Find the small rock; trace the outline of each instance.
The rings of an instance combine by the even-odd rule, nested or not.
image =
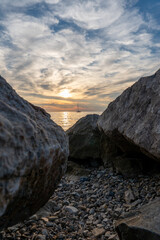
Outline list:
[[[97,227],[101,229],[103,226],[102,224],[97,224]]]
[[[87,237],[89,232],[88,230],[84,230],[83,233],[84,236]]]
[[[115,212],[120,213],[121,213],[122,209],[121,208],[117,208],[116,207]]]
[[[95,228],[92,230],[92,234],[96,237],[98,237],[104,234],[105,233],[105,229],[101,228]]]
[[[116,234],[112,234],[108,239],[109,240],[117,240],[117,235]]]
[[[90,208],[89,214],[94,214],[95,210],[92,208],[91,210]]]
[[[53,222],[47,222],[46,225],[46,227],[53,227],[54,226]]]
[[[50,221],[54,221],[59,218],[58,217],[58,216],[50,216],[49,219]]]
[[[83,182],[88,181],[90,179],[87,177],[80,177],[80,181]]]
[[[105,223],[109,222],[108,221],[108,218],[104,218],[103,221]]]
[[[131,189],[130,189],[126,191],[125,192],[125,199],[126,203],[130,203],[134,201],[135,199],[135,198]]]
[[[66,206],[65,210],[66,208],[66,212],[67,211],[72,214],[77,214],[78,213],[78,209],[72,206]]]
[[[30,219],[33,220],[38,220],[38,216],[35,214],[31,216]]]
[[[86,209],[86,206],[80,205],[79,207],[81,210],[86,211],[87,207]]]
[[[105,236],[107,239],[111,236],[111,232],[109,231],[108,230],[105,234]]]
[[[135,207],[142,202],[141,201],[140,199],[139,199],[135,201],[131,204],[134,208]]]
[[[44,222],[48,222],[48,218],[43,217],[40,219],[44,221]]]
[[[48,232],[47,229],[42,229],[42,235],[48,236]]]
[[[46,240],[46,236],[44,235],[39,234],[39,236],[38,234],[35,238],[35,240]]]

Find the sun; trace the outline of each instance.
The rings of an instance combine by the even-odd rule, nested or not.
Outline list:
[[[71,95],[68,89],[66,89],[62,90],[59,94],[60,96],[66,98],[71,97]]]

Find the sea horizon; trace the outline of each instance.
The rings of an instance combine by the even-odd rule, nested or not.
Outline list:
[[[49,112],[50,116],[51,114],[51,119],[56,123],[62,127],[65,131],[74,125],[80,118],[84,117],[89,114],[96,114],[101,115],[102,113],[102,111],[84,111],[80,112],[68,111],[55,111],[53,112]]]

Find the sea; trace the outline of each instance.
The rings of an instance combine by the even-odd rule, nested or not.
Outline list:
[[[62,127],[65,131],[71,127],[81,118],[89,114],[99,114],[99,115],[103,113],[98,111],[94,112],[50,112],[51,117],[53,121]]]

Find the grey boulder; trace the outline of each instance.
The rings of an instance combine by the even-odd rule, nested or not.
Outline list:
[[[98,123],[99,129],[103,132],[106,137],[105,142],[104,154],[103,162],[112,162],[114,166],[117,170],[126,174],[130,171],[134,170],[138,173],[139,170],[148,164],[149,169],[150,167],[150,159],[160,162],[160,70],[153,75],[148,77],[143,77],[132,86],[124,91],[120,96],[113,101],[98,119]]]
[[[95,165],[100,161],[101,155],[100,145],[101,139],[101,135],[99,130],[97,126],[97,121],[99,117],[99,115],[95,114],[91,114],[82,118],[75,123],[71,128],[67,130],[67,133],[69,137],[69,147],[70,153],[69,158],[74,161],[81,163],[90,163],[94,165],[95,163]]]
[[[116,224],[116,230],[119,236],[120,240],[143,240],[141,239],[148,240],[159,240],[160,238],[160,199],[157,199],[150,203],[145,206],[141,207],[141,209],[137,212],[132,213],[132,216],[129,217],[122,220],[119,220]]]
[[[68,153],[68,142],[67,137],[64,131],[50,119],[50,115],[48,114],[42,109],[31,104],[20,97],[4,79],[0,76],[0,229],[7,227],[27,218],[36,212],[39,208],[45,204],[53,193],[56,186],[66,169]]]

